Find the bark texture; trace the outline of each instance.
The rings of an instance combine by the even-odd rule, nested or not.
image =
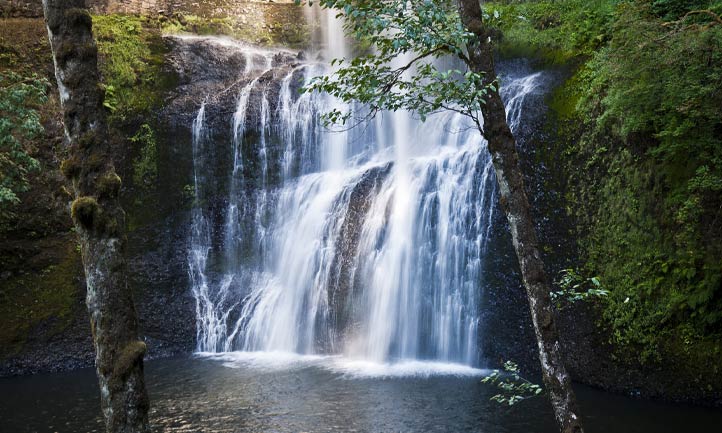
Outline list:
[[[66,139],[70,147],[70,157],[62,163],[61,170],[72,183],[74,192],[71,214],[79,237],[87,285],[87,304],[96,355],[95,361],[101,396],[101,404],[108,433],[150,433],[147,413],[149,405],[143,374],[143,358],[147,347],[138,337],[137,315],[127,281],[127,268],[124,253],[126,243],[124,213],[118,201],[121,180],[116,173],[110,155],[106,117],[103,105],[104,91],[100,88],[97,64],[97,50],[92,31],[92,20],[82,0],[43,0],[44,13],[54,60],[56,77],[62,105]]]
[[[571,379],[563,363],[558,331],[555,323],[550,295],[551,289],[539,250],[536,232],[519,162],[515,139],[506,120],[505,107],[495,84],[496,91],[489,91],[481,110],[484,121],[482,133],[487,140],[500,190],[500,201],[509,223],[515,248],[528,298],[538,347],[544,382],[550,397],[556,419],[563,433],[579,433],[583,432],[575,395],[571,387]],[[486,85],[497,82],[493,55],[492,34],[484,25],[479,0],[458,0],[459,10],[464,25],[477,36],[478,43],[468,48],[469,66],[474,72],[484,74]]]

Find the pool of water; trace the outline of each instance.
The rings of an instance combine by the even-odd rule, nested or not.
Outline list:
[[[411,361],[382,365],[340,358],[258,353],[254,354],[232,353],[146,362],[146,374],[152,407],[150,417],[155,431],[172,432],[444,432],[541,433],[557,431],[548,402],[544,397],[533,398],[509,407],[488,401],[495,389],[479,382],[483,371],[459,365]],[[93,369],[85,369],[66,373],[0,379],[0,432],[102,432],[97,385]],[[584,387],[577,387],[587,433],[621,433],[630,432],[681,433],[722,431],[722,410],[648,402],[612,395]]]

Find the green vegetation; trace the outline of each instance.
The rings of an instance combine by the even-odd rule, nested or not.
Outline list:
[[[3,282],[3,290],[0,290],[0,314],[3,318],[0,330],[0,359],[13,355],[22,349],[32,328],[41,325],[47,327],[47,332],[43,333],[44,338],[49,338],[63,330],[72,323],[74,317],[73,308],[82,305],[80,301],[82,287],[79,283],[82,275],[82,267],[79,253],[75,249],[75,242],[70,242],[63,245],[51,244],[49,249],[65,255],[59,260],[53,260],[56,264],[46,266],[38,272],[29,272],[12,278]]]
[[[167,78],[161,73],[164,50],[160,33],[152,27],[152,22],[137,16],[115,15],[93,16],[93,28],[100,56],[99,64],[106,93],[104,105],[112,112],[111,122],[149,112],[161,103],[162,92],[168,88]]]
[[[493,385],[497,387],[500,392],[489,399],[500,404],[506,404],[511,406],[523,400],[539,395],[543,390],[541,386],[530,381],[520,375],[520,371],[518,365],[512,361],[507,361],[503,363],[504,372],[496,369],[482,379],[482,383]]]
[[[325,8],[345,11],[347,32],[366,45],[374,48],[372,52],[359,54],[351,60],[336,59],[331,62],[339,66],[332,75],[317,77],[304,91],[318,91],[330,94],[346,102],[357,101],[371,108],[360,120],[365,120],[384,110],[407,110],[415,112],[423,121],[429,114],[446,109],[454,110],[472,119],[480,129],[479,112],[489,90],[495,91],[496,83],[485,83],[483,74],[470,71],[450,70],[436,65],[432,60],[448,56],[469,62],[465,53],[466,47],[476,36],[464,27],[454,2],[420,2],[411,6],[404,2],[369,1],[360,3],[341,0],[323,0],[319,3]],[[322,116],[327,124],[342,124],[359,121],[352,112],[334,109]],[[394,60],[408,55],[407,63],[401,66]],[[405,73],[413,67],[413,74]],[[387,30],[396,29],[396,33]]]
[[[603,298],[609,295],[609,291],[603,289],[600,280],[596,277],[585,278],[573,269],[565,269],[560,272],[560,279],[554,283],[561,289],[551,293],[552,300],[557,301],[557,308],[562,306],[560,301],[565,300],[570,303],[586,300],[593,298]]]
[[[499,43],[499,50],[504,56],[539,58],[551,63],[558,64],[566,63],[580,56],[591,56],[596,50],[605,45],[609,34],[609,25],[612,21],[616,2],[608,0],[567,0],[561,2],[549,1],[490,3],[485,6],[486,13],[490,16],[497,17],[495,22],[503,31]]]
[[[624,354],[637,354],[641,361],[652,361],[669,355],[719,357],[722,352],[722,96],[722,1],[635,0],[582,2],[574,0],[565,2],[548,1],[489,5],[487,10],[498,11],[503,38],[501,48],[503,55],[529,54],[547,62],[572,64],[575,73],[556,94],[551,104],[559,118],[562,155],[567,168],[567,209],[577,222],[585,274],[598,275],[609,294],[601,305],[604,321],[613,331],[613,340]]]
[[[25,77],[12,72],[1,72],[0,77],[0,224],[12,217],[11,206],[20,203],[19,193],[27,191],[29,187],[27,175],[31,172],[38,170],[40,166],[37,160],[30,156],[28,148],[29,143],[43,133],[38,107],[47,101],[47,81],[35,75]]]
[[[140,148],[140,154],[134,162],[133,181],[137,188],[147,189],[151,188],[155,183],[158,173],[156,139],[153,129],[147,123],[142,125],[137,134],[130,138],[130,141]]]
[[[30,77],[23,77],[12,72],[0,73],[0,203],[18,203],[19,199],[16,193],[26,191],[28,187],[26,176],[28,172],[39,168],[38,162],[30,156],[23,145],[23,141],[31,140],[39,136],[43,131],[39,114],[36,108],[47,100],[46,92],[47,82],[34,75]]]
[[[242,22],[234,17],[223,17],[207,18],[194,15],[177,15],[170,19],[160,21],[160,28],[164,34],[181,34],[190,33],[200,35],[226,36],[260,45],[269,46],[281,45],[291,48],[304,48],[308,45],[310,38],[310,26],[305,24],[305,20],[284,23],[271,20],[266,26],[259,23],[250,24],[246,22]]]
[[[125,169],[129,174],[123,183],[132,189],[133,193],[128,195],[128,230],[132,230],[152,220],[154,197],[158,171],[157,130],[155,111],[162,105],[164,96],[176,84],[176,77],[164,71],[163,64],[167,49],[162,39],[161,23],[157,18],[127,15],[93,16],[93,27],[101,57],[99,65],[106,93],[104,105],[110,112],[109,121],[113,136],[122,141],[124,147],[128,148],[130,166]]]

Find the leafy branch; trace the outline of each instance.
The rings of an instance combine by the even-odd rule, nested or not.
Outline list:
[[[381,111],[409,110],[415,112],[423,121],[430,115],[443,110],[450,110],[469,117],[482,130],[479,112],[489,91],[497,91],[498,82],[488,83],[483,74],[469,71],[466,47],[475,42],[476,36],[465,28],[453,3],[449,0],[408,2],[403,0],[372,0],[360,2],[356,0],[320,0],[321,7],[338,10],[338,16],[343,17],[346,33],[372,49],[372,53],[361,54],[351,59],[333,59],[332,66],[336,68],[328,75],[315,78],[301,91],[308,92],[324,92],[346,103],[356,101],[363,105],[361,122],[372,118]],[[346,124],[354,115],[349,108],[334,108],[321,117],[325,124]],[[463,66],[459,68],[448,67],[448,60],[458,59]]]
[[[517,364],[512,361],[506,361],[503,365],[504,371],[497,370],[493,370],[491,374],[483,378],[481,382],[487,384],[495,385],[501,392],[491,397],[490,400],[494,401],[500,404],[507,404],[511,406],[523,400],[539,395],[543,390],[541,386],[534,383],[523,377],[519,373],[519,368]]]
[[[20,199],[17,194],[24,192],[29,189],[28,176],[31,172],[39,170],[40,166],[39,162],[28,154],[27,143],[43,134],[43,128],[40,122],[40,115],[37,108],[46,101],[47,80],[36,76],[24,77],[12,72],[2,72],[0,76],[0,204],[2,208],[0,212],[0,218],[8,218],[11,214],[7,210],[10,205],[19,203]]]

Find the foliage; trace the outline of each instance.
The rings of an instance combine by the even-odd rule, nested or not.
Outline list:
[[[609,291],[602,288],[600,280],[596,277],[585,278],[573,269],[565,269],[560,272],[560,279],[555,283],[559,286],[560,290],[551,293],[552,300],[559,301],[563,299],[569,302],[575,302],[585,300],[592,298],[602,298],[608,296]]]
[[[650,11],[659,17],[667,21],[674,20],[682,16],[686,13],[693,10],[701,10],[710,7],[710,1],[706,0],[652,0],[650,6]]]
[[[523,400],[539,395],[542,391],[542,387],[520,376],[518,365],[512,361],[507,361],[503,363],[504,372],[495,369],[487,376],[482,379],[482,383],[495,385],[501,392],[491,397],[490,400],[503,404],[513,405]]]
[[[27,191],[29,187],[27,175],[31,172],[39,169],[39,162],[29,155],[27,147],[28,141],[38,137],[44,132],[43,127],[40,122],[40,115],[36,109],[47,100],[47,80],[42,79],[35,75],[24,77],[12,72],[1,72],[0,78],[0,218],[4,219],[10,216],[9,206],[21,202],[17,194]]]
[[[621,7],[610,46],[599,53],[589,67],[595,71],[591,83],[592,89],[599,89],[603,95],[599,109],[601,115],[597,122],[599,127],[618,129],[617,134],[624,138],[640,135],[655,138],[644,145],[644,150],[658,162],[668,178],[679,185],[680,190],[672,190],[668,197],[667,207],[678,209],[674,217],[680,225],[694,224],[701,210],[697,205],[708,196],[718,196],[722,188],[722,150],[719,139],[722,123],[720,117],[722,77],[722,25],[708,28],[689,28],[686,19],[677,23],[663,23],[651,16],[648,3],[635,3]],[[587,110],[594,112],[596,99]],[[648,41],[641,44],[633,41]]]
[[[604,316],[614,325],[616,342],[642,345],[642,357],[653,357],[661,339],[676,328],[691,326],[697,336],[713,335],[722,329],[722,259],[720,218],[722,214],[722,144],[720,140],[722,119],[722,26],[706,15],[685,15],[691,3],[681,10],[681,2],[637,2],[620,4],[609,45],[597,53],[587,66],[589,93],[581,99],[580,111],[601,131],[622,142],[626,149],[618,149],[599,160],[616,174],[617,180],[603,179],[597,192],[602,205],[596,212],[597,221],[606,221],[591,226],[589,256],[618,288]]]
[[[118,15],[93,16],[93,29],[101,59],[99,63],[103,85],[106,91],[104,104],[113,114],[111,120],[121,120],[131,115],[149,111],[160,103],[159,93],[164,87],[161,74],[162,56],[157,54],[160,34],[148,30],[144,19],[136,16]]]
[[[335,59],[331,65],[336,67],[331,75],[318,77],[304,90],[326,92],[346,102],[357,101],[364,105],[364,113],[353,120],[360,121],[368,118],[383,110],[407,110],[416,112],[422,119],[441,109],[457,111],[471,118],[479,124],[478,112],[489,90],[482,75],[463,68],[444,67],[440,59],[455,58],[468,65],[465,47],[475,36],[464,28],[453,1],[427,1],[415,2],[378,0],[359,2],[352,0],[320,0],[322,7],[339,10],[345,18],[345,27],[348,34],[371,48],[372,53],[361,53],[352,59]],[[323,116],[327,123],[345,123],[359,113],[343,112],[335,108]]]
[[[154,185],[158,174],[157,161],[157,150],[155,133],[148,123],[142,125],[140,129],[134,136],[130,138],[131,142],[140,147],[140,156],[134,161],[133,168],[133,181],[135,186],[142,189],[147,189]]]
[[[197,197],[194,185],[188,184],[187,184],[183,186],[182,192],[182,196],[185,202],[193,204],[195,204]]]
[[[513,57],[522,56],[532,58],[540,58],[555,63],[565,63],[576,57],[592,55],[598,48],[604,45],[608,38],[608,27],[612,20],[616,1],[604,0],[587,1],[583,0],[568,0],[563,2],[547,1],[521,2],[500,2],[484,3],[487,13],[497,12],[500,17],[497,24],[503,33],[498,49],[503,55]]]
[[[604,321],[613,329],[613,342],[644,361],[659,359],[663,349],[678,353],[696,345],[722,345],[722,142],[722,92],[722,23],[718,17],[722,10],[721,1],[633,0],[599,2],[563,2],[541,1],[487,6],[499,10],[504,35],[502,54],[533,53],[551,60],[562,60],[577,67],[573,76],[558,92],[551,105],[560,117],[564,159],[568,180],[567,203],[569,213],[576,217],[585,273],[599,276],[609,293],[601,307]],[[582,20],[582,14],[590,14],[602,19]],[[591,37],[576,38],[583,27]],[[526,23],[519,24],[512,17],[523,16]]]

